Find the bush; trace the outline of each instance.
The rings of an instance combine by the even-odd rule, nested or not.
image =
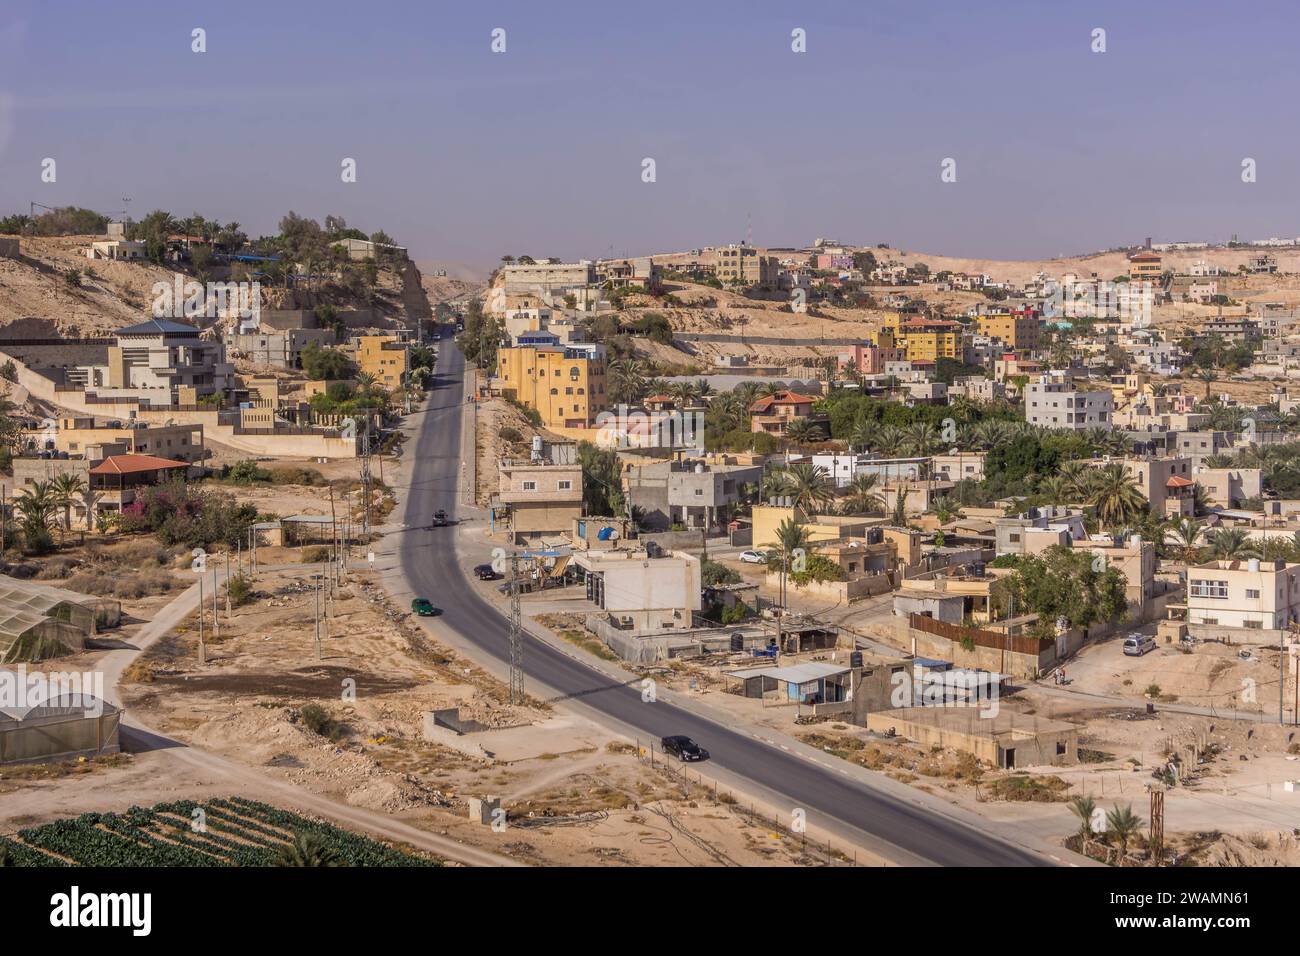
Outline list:
[[[329,560],[331,553],[330,547],[325,545],[313,545],[315,546],[305,547],[302,552],[301,561],[308,564],[319,563]]]
[[[260,467],[256,462],[249,460],[241,460],[230,466],[226,473],[226,479],[238,484],[249,484],[260,482],[270,481],[272,476],[270,472]]]
[[[300,718],[309,731],[332,741],[337,742],[349,733],[346,725],[334,720],[326,709],[319,705],[312,703],[303,706],[299,713]]]
[[[504,426],[500,428],[498,433],[502,440],[512,444],[521,442],[523,438],[522,434],[518,429],[511,426]]]
[[[251,580],[241,574],[233,577],[229,580],[227,589],[230,600],[233,607],[242,607],[249,603],[253,597],[254,591]]]
[[[271,483],[277,485],[299,485],[315,487],[322,486],[327,483],[321,473],[316,469],[297,467],[271,468],[268,473]]]

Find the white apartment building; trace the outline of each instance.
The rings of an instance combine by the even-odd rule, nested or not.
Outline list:
[[[1114,409],[1113,397],[1110,391],[1088,391],[1076,390],[1067,376],[1054,373],[1042,375],[1027,385],[1025,397],[1025,418],[1031,424],[1055,429],[1084,430],[1098,428],[1111,429]]]
[[[1251,559],[1244,561],[1214,561],[1188,569],[1187,617],[1188,623],[1254,629],[1283,629],[1300,619],[1300,564]]]

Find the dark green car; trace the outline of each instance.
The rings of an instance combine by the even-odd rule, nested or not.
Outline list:
[[[432,605],[428,599],[424,598],[414,598],[411,603],[411,611],[420,616],[435,616],[439,614],[440,610]]]

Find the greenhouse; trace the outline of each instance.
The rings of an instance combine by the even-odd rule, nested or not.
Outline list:
[[[23,761],[41,761],[53,758],[115,753],[120,750],[120,709],[90,694],[67,694],[35,705],[20,707],[0,707],[0,764]]]
[[[119,602],[31,581],[23,581],[0,574],[0,663],[43,659],[83,649],[87,637],[120,623],[121,609]]]

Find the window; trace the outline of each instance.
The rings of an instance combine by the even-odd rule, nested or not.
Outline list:
[[[1259,599],[1260,595],[1260,591],[1256,589],[1246,589],[1246,599]]]
[[[558,490],[565,491],[572,489],[572,480],[559,480],[557,483]]]
[[[522,481],[522,489],[525,491],[535,491],[537,487],[536,481],[528,480]]]
[[[1191,580],[1189,588],[1191,597],[1222,599],[1228,599],[1228,582],[1208,580]]]
[[[1254,621],[1248,620],[1243,622],[1243,626],[1247,629],[1263,629],[1263,621]]]

